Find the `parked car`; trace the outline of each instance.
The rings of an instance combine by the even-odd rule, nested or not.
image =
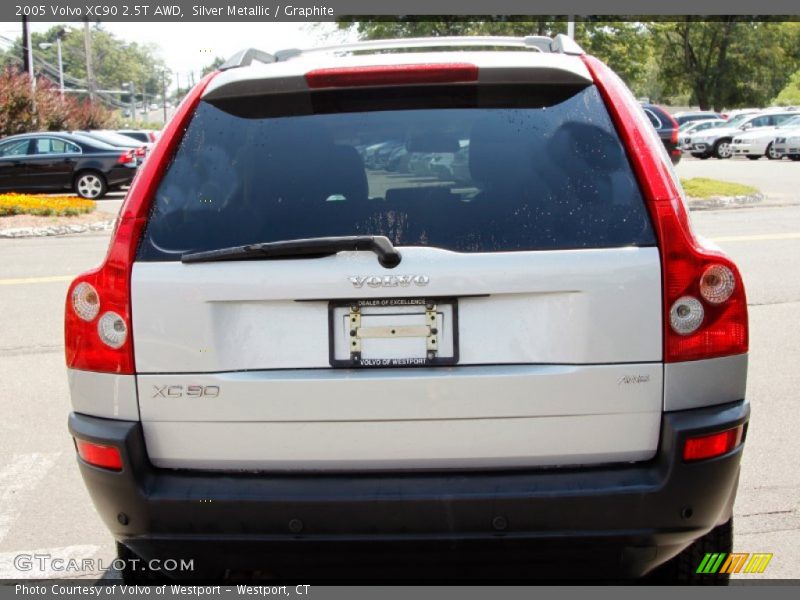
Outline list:
[[[745,156],[749,159],[756,160],[764,156],[772,160],[780,159],[783,155],[775,148],[774,141],[782,132],[800,128],[800,115],[796,115],[785,120],[780,124],[773,127],[764,127],[738,134],[732,139],[731,148],[733,156]]]
[[[122,129],[115,132],[145,143],[154,143],[157,138],[157,132],[154,130],[142,130]]]
[[[748,343],[747,306],[742,278],[732,259],[694,235],[681,199],[680,183],[638,102],[611,69],[562,36],[469,40],[501,50],[465,51],[463,38],[365,42],[321,52],[285,51],[274,65],[263,52],[243,52],[192,89],[130,189],[104,265],[73,280],[66,300],[65,345],[73,412],[68,420],[84,482],[123,559],[122,575],[128,582],[153,576],[152,559],[193,560],[195,577],[219,581],[230,568],[240,579],[255,571],[313,580],[315,568],[343,577],[370,577],[375,565],[416,563],[479,565],[483,573],[520,564],[515,578],[571,576],[725,580],[697,569],[704,553],[732,551],[732,516],[750,408],[745,396]],[[415,154],[435,154],[469,139],[468,167],[458,185],[366,168],[355,142],[402,139]],[[267,64],[250,68],[254,55]]]
[[[782,157],[786,156],[794,161],[800,160],[800,128],[780,132],[774,142],[774,149],[776,153]]]
[[[736,109],[724,112],[720,114],[721,117],[729,121],[736,117],[743,116],[751,115],[763,112],[763,109],[755,108],[743,108],[739,109]]]
[[[403,142],[396,140],[386,140],[367,146],[364,151],[364,162],[366,167],[370,169],[380,169],[385,168],[387,159],[391,154],[403,146]]]
[[[682,126],[687,123],[698,121],[705,121],[711,119],[722,119],[721,114],[713,111],[683,111],[674,114],[673,116],[680,126]]]
[[[679,129],[679,144],[682,151],[691,151],[691,137],[705,130],[723,126],[727,123],[724,119],[710,119],[699,121],[687,121]]]
[[[428,169],[432,174],[441,179],[448,180],[455,180],[456,163],[459,152],[463,153],[464,158],[468,157],[469,138],[463,140],[459,140],[458,149],[456,152],[451,152],[437,153],[433,155],[430,161]]]
[[[679,124],[663,107],[653,104],[643,104],[642,107],[648,119],[656,130],[664,145],[673,164],[677,164],[680,160],[682,154],[678,144],[678,134]]]
[[[72,132],[74,133],[89,137],[118,148],[133,148],[136,159],[140,163],[145,159],[152,145],[149,143],[142,144],[139,140],[126,135],[121,134],[115,131],[107,130],[82,130]]]
[[[137,162],[132,149],[121,149],[82,135],[54,132],[41,132],[10,136],[0,140],[0,191],[27,191],[56,192],[71,190],[84,198],[95,199],[103,197],[107,191],[130,183],[136,171]]]
[[[796,112],[765,111],[754,114],[741,114],[728,120],[726,126],[710,129],[691,136],[691,154],[698,158],[706,158],[713,156],[719,159],[726,159],[732,156],[731,142],[734,137],[745,131],[753,131],[764,128],[772,128],[797,114]]]

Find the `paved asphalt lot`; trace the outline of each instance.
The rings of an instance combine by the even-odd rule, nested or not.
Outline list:
[[[62,323],[65,292],[72,276],[98,263],[104,255],[108,233],[37,239],[0,240],[0,410],[5,417],[0,424],[0,579],[20,576],[11,566],[12,557],[19,553],[45,552],[64,558],[113,558],[113,544],[100,521],[81,482],[66,426],[69,403],[63,356]],[[747,283],[751,322],[751,361],[747,391],[753,410],[737,505],[735,551],[775,553],[763,578],[800,578],[800,406],[797,401],[800,374],[800,163],[714,159],[706,161],[688,160],[677,166],[681,177],[707,176],[754,184],[767,193],[769,206],[696,212],[692,215],[697,230],[718,243],[738,261]],[[119,206],[119,198],[101,201],[111,211]]]

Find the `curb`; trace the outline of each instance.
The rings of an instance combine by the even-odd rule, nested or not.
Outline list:
[[[0,229],[0,238],[21,238],[55,236],[85,233],[95,231],[107,231],[112,229],[115,223],[116,219],[102,221],[78,225],[67,225],[44,227],[28,227]]]
[[[763,202],[766,198],[764,194],[759,192],[754,194],[734,196],[714,196],[702,199],[698,198],[687,197],[689,210],[693,211],[704,210],[715,210],[725,208],[731,208],[751,206]]]

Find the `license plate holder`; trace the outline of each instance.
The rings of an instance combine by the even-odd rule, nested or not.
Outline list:
[[[456,298],[426,298],[387,298],[336,300],[329,302],[329,349],[331,366],[339,368],[389,368],[439,366],[458,364],[458,304]]]

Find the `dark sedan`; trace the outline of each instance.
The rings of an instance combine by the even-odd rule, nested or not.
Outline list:
[[[31,191],[54,192],[72,190],[81,197],[92,199],[102,198],[108,190],[129,184],[136,173],[137,162],[133,149],[122,149],[82,135],[59,133],[41,132],[11,136],[0,140],[0,191]]]
[[[681,158],[682,152],[678,144],[678,135],[679,123],[665,109],[657,105],[651,104],[642,104],[645,113],[656,130],[666,149],[673,164],[677,164]]]

